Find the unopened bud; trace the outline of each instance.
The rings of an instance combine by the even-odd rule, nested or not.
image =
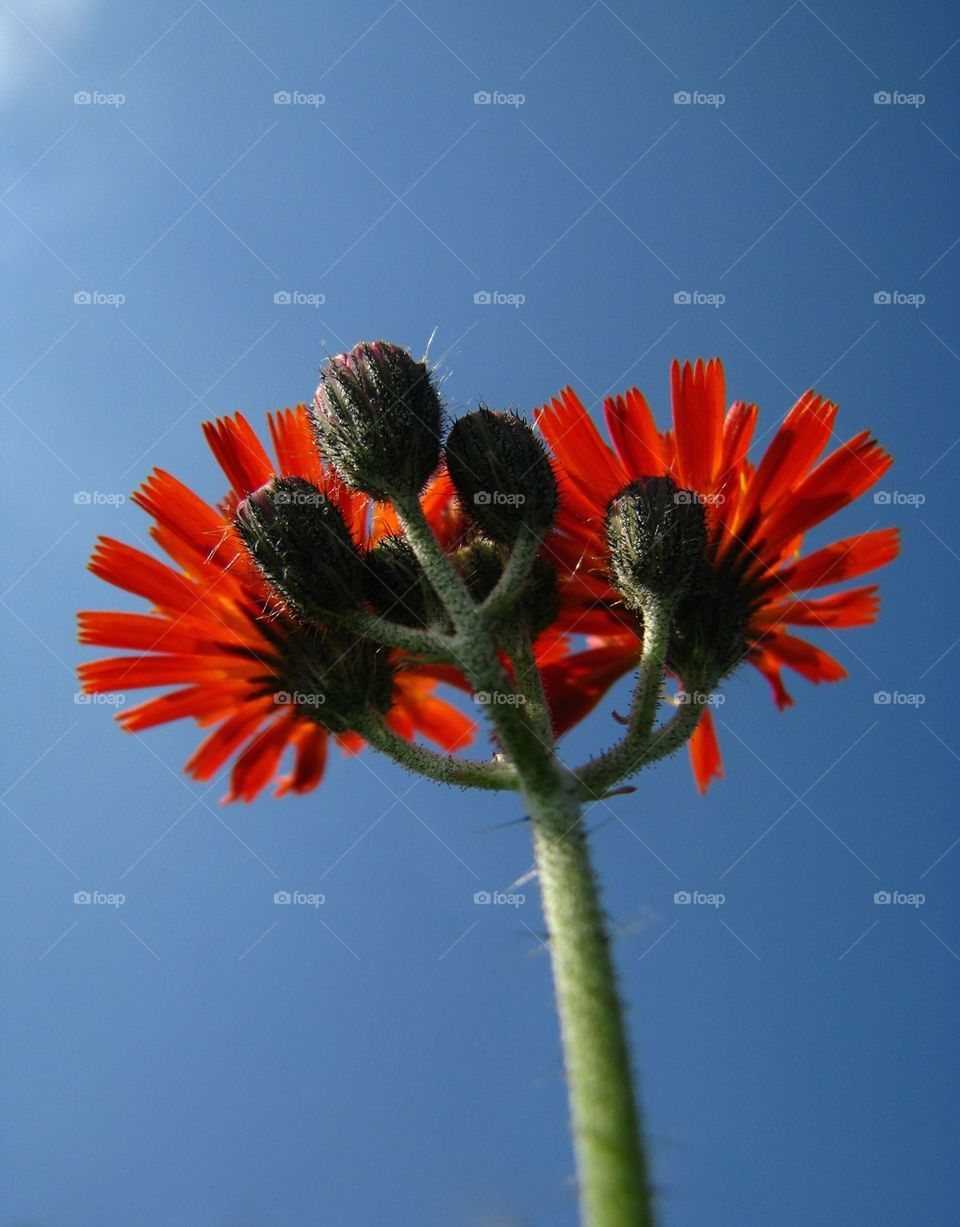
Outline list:
[[[339,612],[358,607],[363,596],[363,563],[339,509],[315,486],[301,478],[274,478],[240,503],[236,515],[237,525],[252,559],[273,588],[294,613],[306,620],[321,620],[326,613]]]
[[[556,480],[545,449],[528,424],[516,414],[482,408],[455,421],[446,445],[447,467],[464,509],[492,540],[509,544],[515,541],[522,526],[542,537],[554,523],[558,500]]]
[[[642,479],[631,484],[614,497],[607,510],[606,531],[614,583],[630,609],[642,609],[651,596],[673,603],[688,589],[695,570],[703,558],[707,543],[706,514],[701,502],[691,491],[679,490],[671,478],[664,476]]]
[[[446,628],[448,620],[442,602],[434,590],[412,548],[403,536],[387,536],[366,557],[367,578],[366,583],[366,595],[377,614],[403,625],[423,627],[433,626]]]
[[[521,627],[527,628],[533,640],[556,619],[559,606],[559,590],[555,570],[542,556],[538,556],[531,569],[511,608],[499,619],[498,630],[502,634]],[[480,604],[493,592],[504,570],[506,551],[503,547],[482,538],[477,538],[470,544],[457,551],[453,561],[474,600]]]
[[[281,648],[282,660],[278,670],[287,694],[297,706],[299,714],[335,732],[345,732],[359,729],[371,712],[382,715],[390,709],[393,692],[393,676],[389,650],[350,633],[302,626],[295,633],[284,635]]]
[[[407,350],[384,341],[358,344],[351,352],[334,357],[324,366],[314,400],[312,415],[321,452],[346,483],[380,501],[418,495],[439,463],[443,409],[426,363],[414,360]]]

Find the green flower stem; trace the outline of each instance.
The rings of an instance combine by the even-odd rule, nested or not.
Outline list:
[[[501,710],[491,711],[504,744],[516,768],[533,831],[534,853],[548,935],[567,1079],[584,1227],[650,1227],[653,1221],[646,1163],[630,1066],[627,1039],[601,903],[581,817],[577,779],[558,761],[549,727],[549,712],[528,634],[516,645],[513,657],[518,685],[531,718],[542,735],[537,761],[528,762],[525,746],[515,744]]]
[[[515,790],[518,786],[517,774],[511,763],[468,759],[437,753],[407,740],[389,728],[378,715],[372,715],[356,730],[373,746],[407,768],[441,783],[492,790]]]
[[[414,627],[408,627],[363,610],[328,614],[327,620],[383,645],[397,648],[433,661],[451,663],[455,661],[451,637]]]
[[[417,499],[398,497],[396,505],[398,519],[411,546],[453,621],[456,634],[449,644],[452,654],[478,692],[484,692],[491,696],[490,709],[505,749],[512,759],[517,752],[523,755],[528,775],[547,778],[553,763],[552,745],[542,735],[525,711],[523,704],[503,701],[516,693],[508,677],[493,641],[483,626],[480,611],[434,535]]]
[[[541,537],[526,526],[522,526],[498,582],[481,606],[481,615],[488,627],[504,614],[510,611],[531,571],[541,544]]]
[[[535,859],[547,929],[564,1055],[583,1227],[652,1227],[652,1203],[621,1004],[598,889],[581,818],[575,778],[554,759],[553,780],[528,779],[521,756],[514,756],[532,826]]]
[[[473,630],[477,621],[477,609],[462,579],[440,546],[417,498],[396,496],[395,507],[400,525],[435,591],[439,595],[458,631]]]
[[[663,687],[665,661],[668,648],[671,608],[667,603],[657,599],[651,592],[643,607],[643,645],[639,671],[625,738],[635,741],[646,740],[653,726]]]
[[[576,771],[583,799],[600,797],[617,783],[678,748],[690,737],[701,716],[704,696],[700,688],[692,687],[688,702],[681,705],[674,717],[658,730],[653,728],[662,693],[671,614],[670,606],[649,592],[643,604],[643,649],[626,731],[620,742],[595,760]]]
[[[515,673],[517,694],[523,698],[527,715],[545,746],[551,748],[555,745],[551,717],[541,674],[536,662],[530,632],[523,626],[513,637],[508,646]]]
[[[603,796],[619,782],[678,750],[689,740],[701,717],[704,707],[704,696],[695,696],[692,701],[680,704],[671,718],[640,742],[626,736],[614,747],[594,760],[576,769],[574,773],[580,788],[582,800],[594,800]]]
[[[534,851],[548,933],[567,1079],[584,1227],[652,1227],[652,1204],[623,1018],[604,918],[580,813],[580,784],[556,757],[540,675],[527,637],[514,658],[518,687],[512,689],[494,645],[473,602],[437,542],[419,507],[408,501],[397,506],[401,525],[433,585],[444,601],[456,628],[454,652],[477,689],[524,698],[525,703],[492,702],[488,710],[517,779],[533,829]]]

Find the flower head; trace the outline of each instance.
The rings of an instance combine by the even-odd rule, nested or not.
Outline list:
[[[301,511],[300,503],[277,504],[278,490],[290,497],[321,494],[336,532],[334,545],[348,560],[392,527],[389,513],[373,518],[370,498],[347,489],[319,460],[306,406],[268,415],[275,462],[241,414],[204,425],[206,439],[232,487],[220,505],[212,506],[169,474],[156,469],[132,499],[155,520],[150,534],[169,562],[112,538],[101,538],[89,565],[94,574],[150,603],[150,613],[85,611],[78,616],[82,643],[127,650],[131,653],[80,665],[79,674],[85,693],[161,687],[167,692],[119,714],[121,726],[134,732],[187,716],[209,731],[185,768],[196,780],[209,780],[233,758],[229,799],[251,800],[276,776],[286,749],[294,750],[293,771],[279,779],[277,793],[306,792],[318,784],[323,774],[331,735],[347,753],[364,745],[352,728],[350,705],[360,695],[404,738],[421,734],[448,750],[461,747],[471,738],[473,723],[434,694],[434,676],[402,654],[302,622],[269,585],[251,559],[235,520],[239,505],[252,494],[247,511],[265,525],[277,511]],[[422,503],[442,535],[457,532],[447,479],[438,477],[426,491]],[[341,522],[349,532],[353,544],[340,533]]]
[[[399,495],[419,495],[440,461],[443,409],[426,362],[417,362],[404,348],[385,341],[358,344],[351,352],[332,357],[322,370],[313,405],[313,420],[322,452],[344,481],[382,502]]]
[[[787,629],[794,627],[848,628],[873,622],[878,612],[877,586],[848,588],[824,597],[814,590],[859,577],[893,560],[899,549],[896,529],[873,530],[801,556],[804,534],[859,497],[886,472],[893,460],[865,430],[824,455],[833,435],[838,406],[809,391],[791,409],[758,464],[747,458],[758,407],[737,401],[726,410],[723,366],[716,360],[672,365],[673,430],[658,430],[644,395],[636,389],[605,400],[604,412],[612,446],[607,444],[570,387],[538,412],[536,420],[553,453],[560,479],[561,500],[556,529],[547,544],[561,574],[563,599],[560,629],[590,636],[589,650],[548,665],[544,673],[558,724],[566,726],[638,660],[643,629],[614,586],[605,527],[608,506],[624,489],[643,479],[669,477],[677,486],[675,497],[699,500],[706,512],[707,540],[686,591],[674,610],[668,666],[686,686],[713,687],[745,659],[767,677],[779,708],[793,705],[780,675],[785,667],[816,683],[842,679],[846,671],[831,655]],[[694,775],[701,792],[723,771],[711,714],[706,711],[690,743]]]

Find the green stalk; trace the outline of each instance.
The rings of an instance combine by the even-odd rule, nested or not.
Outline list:
[[[652,1227],[652,1200],[623,1015],[598,887],[581,818],[577,779],[558,761],[551,739],[540,744],[547,762],[528,762],[525,747],[512,745],[511,728],[506,723],[498,730],[515,767],[533,830],[534,854],[547,930],[564,1055],[583,1227]],[[547,712],[540,679],[526,638],[514,661],[534,723],[540,724]]]

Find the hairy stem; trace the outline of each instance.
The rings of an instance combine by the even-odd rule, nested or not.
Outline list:
[[[523,525],[520,531],[498,582],[481,607],[481,612],[485,625],[490,626],[500,617],[511,609],[531,571],[541,543],[541,537]]]
[[[575,780],[552,755],[552,778],[546,781],[541,772],[528,776],[521,752],[513,755],[532,826],[535,858],[547,928],[566,1072],[583,1224],[587,1227],[650,1227],[653,1221],[651,1196],[622,1010],[600,897],[581,820]]]
[[[372,715],[357,731],[373,746],[400,764],[422,775],[442,783],[492,790],[515,790],[518,786],[518,776],[510,763],[460,758],[435,752],[407,740],[392,730],[376,715]]]

